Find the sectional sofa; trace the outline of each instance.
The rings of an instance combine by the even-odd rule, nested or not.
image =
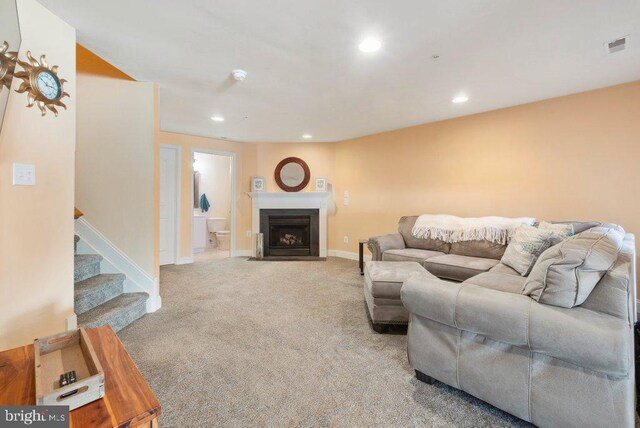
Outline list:
[[[528,279],[500,262],[506,247],[483,241],[472,241],[450,244],[429,239],[417,239],[410,233],[417,217],[402,217],[398,233],[369,239],[368,245],[376,261],[413,261],[425,268],[407,276],[401,288],[401,304],[408,320],[408,357],[418,379],[428,383],[437,380],[465,391],[520,418],[540,426],[605,426],[630,427],[635,425],[635,398],[633,332],[635,313],[635,241],[632,234],[620,233],[612,267],[598,276],[597,285],[574,307],[563,307],[544,303],[544,298],[523,294]],[[403,322],[396,301],[370,296],[370,309],[376,309],[383,317],[393,311],[397,323]],[[603,230],[622,230],[595,222],[573,223],[575,234],[592,238]],[[540,265],[531,272],[546,279],[555,275],[539,261]],[[566,246],[547,252],[561,258],[576,250]],[[560,262],[556,279],[570,271]],[[588,269],[575,276],[598,274]],[[582,252],[593,255],[591,246]]]

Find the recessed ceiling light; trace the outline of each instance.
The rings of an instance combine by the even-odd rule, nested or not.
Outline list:
[[[214,115],[216,116],[212,116],[211,119],[212,120],[216,122],[223,122],[225,120],[222,116]]]
[[[302,137],[304,139],[311,139],[312,137],[312,135],[310,134],[303,134]]]
[[[380,49],[381,47],[381,41],[375,38],[369,37],[370,38],[365,38],[358,46],[360,51],[368,53],[374,52]]]
[[[468,96],[464,95],[458,95],[452,99],[452,102],[456,104],[459,104],[467,102],[469,100]]]

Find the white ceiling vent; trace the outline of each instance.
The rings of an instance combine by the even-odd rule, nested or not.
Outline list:
[[[628,36],[624,36],[626,37],[619,38],[615,40],[608,42],[605,45],[609,54],[615,53],[623,50],[627,47],[628,41]]]

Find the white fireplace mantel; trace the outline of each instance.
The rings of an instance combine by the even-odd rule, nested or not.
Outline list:
[[[254,236],[260,232],[260,209],[319,209],[319,257],[327,257],[327,207],[331,192],[247,192],[248,196],[252,199],[252,235]],[[252,245],[252,255],[255,256],[255,245]]]

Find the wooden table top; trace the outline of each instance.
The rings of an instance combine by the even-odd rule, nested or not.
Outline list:
[[[105,381],[105,397],[70,412],[71,427],[126,427],[146,423],[160,415],[161,405],[124,347],[109,325],[86,331],[104,371]],[[0,405],[35,405],[35,375],[34,348],[32,344],[0,353]]]

